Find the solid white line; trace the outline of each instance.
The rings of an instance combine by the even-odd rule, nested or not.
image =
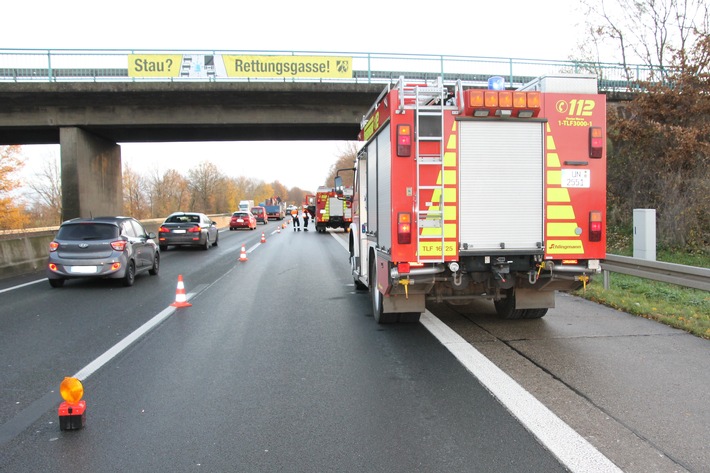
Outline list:
[[[45,278],[29,282],[11,287],[10,287],[0,290],[0,293],[2,293],[21,288],[27,286],[42,282],[48,280]]]
[[[81,381],[84,380],[116,356],[142,336],[148,332],[177,310],[175,307],[169,306],[149,320],[140,327],[120,341],[82,369],[73,376]],[[190,293],[185,296],[188,301],[196,294]]]
[[[429,311],[425,311],[420,318],[421,322],[481,383],[497,399],[566,467],[573,472],[622,472],[619,468],[592,445],[509,376]]]

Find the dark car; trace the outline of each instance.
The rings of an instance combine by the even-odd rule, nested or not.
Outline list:
[[[160,249],[164,251],[170,246],[197,246],[207,251],[211,246],[218,246],[219,233],[215,222],[211,220],[208,216],[202,213],[190,212],[175,212],[166,218],[159,228],[158,232]]]
[[[268,222],[268,217],[267,213],[266,208],[261,206],[251,208],[251,212],[254,216],[255,217],[257,222],[262,222],[265,226]]]
[[[147,271],[152,275],[157,275],[160,267],[160,253],[155,234],[147,232],[140,222],[130,217],[113,217],[79,218],[64,222],[60,227],[54,239],[49,246],[49,254],[46,272],[50,285],[55,288],[63,286],[66,279],[77,278],[107,278],[122,279],[123,286],[133,286],[137,274]]]
[[[256,219],[252,213],[248,211],[235,211],[230,219],[229,228],[231,230],[236,230],[240,228],[246,228],[252,230],[256,229],[257,224]]]

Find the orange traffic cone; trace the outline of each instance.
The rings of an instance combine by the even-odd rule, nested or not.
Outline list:
[[[261,243],[265,243],[266,241],[264,232],[262,232],[261,240],[260,241]]]
[[[280,224],[277,228],[277,233],[281,233],[281,226]]]
[[[248,261],[247,260],[246,250],[244,245],[242,245],[241,250],[239,261],[242,262]]]
[[[183,280],[182,275],[179,275],[178,278],[176,293],[176,297],[175,302],[170,305],[178,308],[185,307],[189,307],[193,305],[187,301]]]

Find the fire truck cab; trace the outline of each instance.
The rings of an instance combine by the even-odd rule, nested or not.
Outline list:
[[[572,291],[585,285],[600,268],[600,259],[605,258],[606,186],[606,96],[597,93],[596,78],[584,75],[543,76],[515,90],[505,90],[499,77],[491,80],[488,88],[464,88],[461,81],[445,86],[440,79],[434,84],[401,79],[385,88],[362,122],[359,139],[364,142],[357,158],[353,198],[353,219],[350,236],[350,261],[355,286],[371,291],[374,316],[378,323],[418,320],[428,300],[463,305],[480,298],[492,300],[501,319],[542,318],[555,303],[555,291]]]

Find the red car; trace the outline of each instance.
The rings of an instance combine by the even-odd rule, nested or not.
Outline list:
[[[257,221],[263,223],[265,226],[268,222],[268,217],[267,213],[266,208],[261,206],[256,206],[258,207],[254,207],[250,210],[255,217]]]
[[[236,230],[242,228],[246,228],[250,230],[256,229],[257,223],[255,216],[251,212],[247,211],[235,211],[230,219],[229,230]]]

